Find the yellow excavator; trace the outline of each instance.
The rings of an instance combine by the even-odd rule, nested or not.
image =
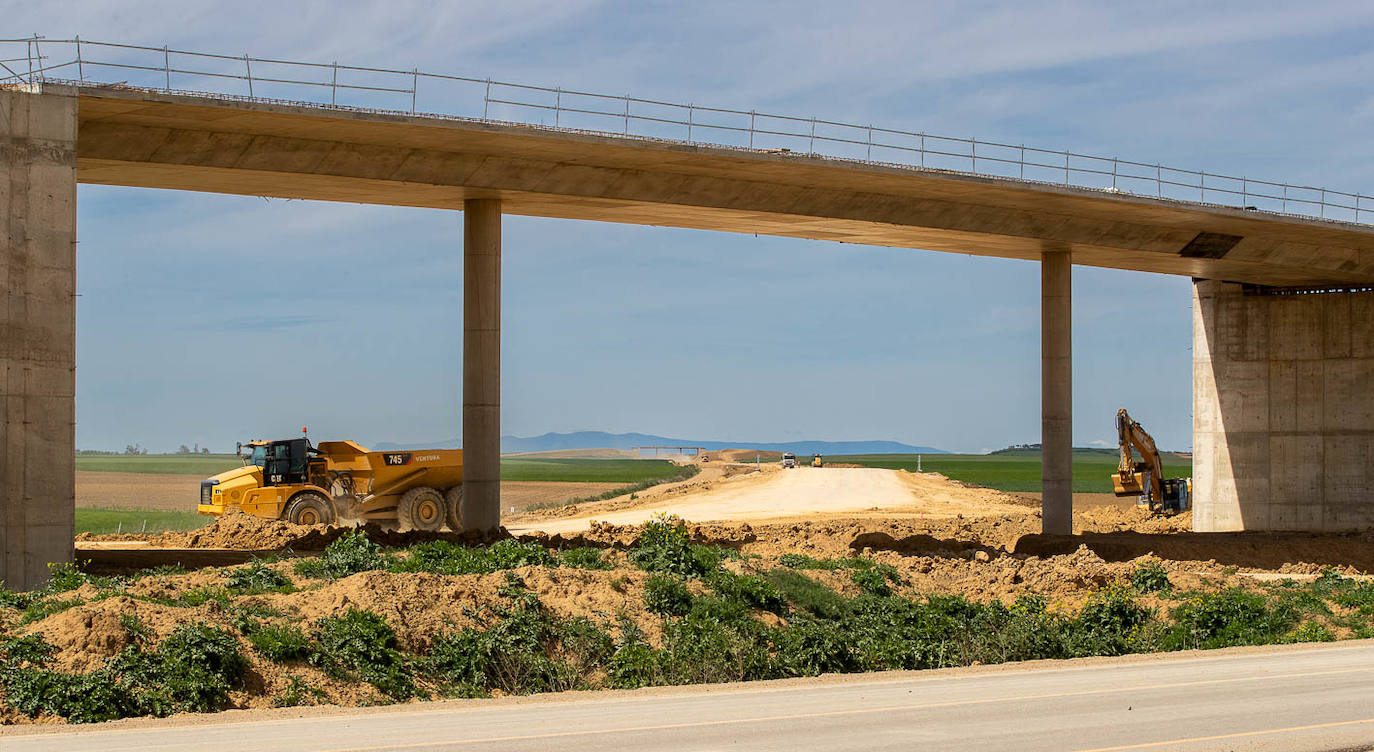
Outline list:
[[[1190,505],[1191,479],[1175,478],[1164,478],[1161,455],[1149,433],[1123,409],[1117,410],[1116,423],[1118,429],[1120,458],[1118,471],[1112,476],[1115,494],[1119,497],[1138,496],[1138,505],[1146,507],[1154,514],[1169,515],[1188,510]],[[1137,453],[1140,457],[1139,461],[1133,456]]]

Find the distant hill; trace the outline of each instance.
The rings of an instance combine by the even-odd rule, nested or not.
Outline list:
[[[507,453],[543,452],[562,450],[605,448],[626,450],[641,446],[668,446],[703,447],[712,451],[723,449],[746,449],[788,451],[800,454],[943,454],[948,452],[933,447],[915,446],[893,441],[819,441],[813,440],[769,443],[764,442],[712,441],[680,439],[637,433],[616,434],[594,431],[582,431],[570,433],[548,433],[534,437],[502,436],[501,451]],[[458,448],[462,443],[456,439],[425,444],[406,444],[380,443],[373,445],[372,449],[384,451],[432,448]]]

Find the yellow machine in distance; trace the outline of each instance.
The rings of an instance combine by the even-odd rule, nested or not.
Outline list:
[[[819,454],[813,454],[812,460],[811,467],[819,468],[823,466],[822,456]]]
[[[403,529],[438,530],[447,524],[452,531],[460,530],[463,469],[462,450],[437,450],[372,452],[352,441],[324,441],[313,447],[306,438],[269,441],[253,441],[239,447],[245,466],[221,473],[202,482],[198,512],[216,516],[232,509],[266,519],[280,519],[299,524],[330,524],[342,519],[373,521]]]
[[[1138,496],[1138,504],[1157,514],[1173,514],[1190,509],[1191,479],[1168,479],[1163,477],[1162,456],[1149,433],[1123,409],[1117,410],[1116,421],[1119,437],[1120,458],[1118,471],[1112,475],[1115,494],[1119,497]],[[1133,453],[1138,453],[1142,459],[1135,461]]]

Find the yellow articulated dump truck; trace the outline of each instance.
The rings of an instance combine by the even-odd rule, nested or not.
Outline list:
[[[245,466],[206,479],[201,485],[198,512],[217,516],[233,510],[268,519],[280,519],[299,524],[330,524],[341,520],[373,522],[403,530],[439,530],[445,525],[458,532],[462,500],[463,456],[462,450],[433,450],[372,452],[352,441],[323,441],[313,447],[307,438],[251,442],[238,448]]]

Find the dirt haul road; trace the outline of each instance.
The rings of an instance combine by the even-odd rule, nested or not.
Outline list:
[[[515,515],[507,520],[507,526],[514,534],[537,530],[549,533],[570,533],[588,529],[593,521],[622,525],[640,524],[656,514],[671,514],[699,523],[712,522],[771,521],[800,518],[809,519],[862,516],[871,512],[881,512],[886,516],[949,517],[961,514],[1025,513],[1027,507],[1016,504],[1013,497],[986,489],[966,488],[935,474],[914,474],[901,471],[869,468],[799,468],[792,470],[754,473],[700,486],[685,495],[674,497],[658,496],[627,507],[624,500],[584,505],[568,510],[573,515],[564,517]]]

